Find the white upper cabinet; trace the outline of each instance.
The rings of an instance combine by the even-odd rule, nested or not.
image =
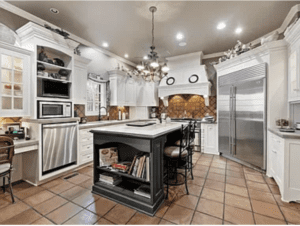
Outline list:
[[[87,78],[88,72],[87,67],[91,60],[75,55],[74,56],[74,70],[73,87],[73,91],[74,95],[73,96],[74,104],[87,104],[86,90],[87,84]]]
[[[136,106],[136,84],[134,79],[130,78],[129,77],[126,81],[125,86],[125,106]]]
[[[300,61],[300,26],[299,19],[291,28],[286,30],[287,31],[283,34],[285,35],[285,39],[288,43],[288,75],[288,100],[291,101],[299,101],[300,99],[300,65],[299,67]]]
[[[110,86],[111,98],[110,102],[111,106],[159,106],[159,101],[157,91],[157,84],[152,82],[146,82],[140,78],[131,78],[127,76],[125,72],[114,70],[112,71],[109,71],[110,79],[109,77],[110,82]]]
[[[0,117],[21,117],[30,115],[30,84],[31,62],[32,52],[23,49],[4,43],[0,43],[0,98],[0,108],[1,110]]]
[[[126,101],[126,73],[118,70],[112,70],[114,71],[109,71],[110,79],[109,77],[110,85],[110,91],[111,95],[110,100],[110,105],[113,106],[127,106],[125,105]]]

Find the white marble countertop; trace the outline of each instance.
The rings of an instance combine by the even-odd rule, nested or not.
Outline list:
[[[300,130],[296,130],[295,132],[282,132],[278,130],[280,129],[276,128],[268,128],[268,130],[276,135],[277,135],[283,138],[292,139],[300,139]]]
[[[98,121],[90,122],[82,124],[79,124],[79,129],[88,129],[101,127],[111,125],[115,125],[124,124],[132,122],[147,121],[156,121],[152,119],[127,119],[125,120],[108,120]]]
[[[172,132],[177,130],[181,128],[182,122],[169,122],[171,123],[160,124],[156,124],[142,127],[128,126],[126,124],[114,125],[106,126],[98,128],[92,129],[91,132],[95,133],[123,135],[136,137],[153,138]]]

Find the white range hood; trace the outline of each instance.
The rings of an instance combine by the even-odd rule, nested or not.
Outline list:
[[[187,54],[174,57],[167,58],[168,62],[168,66],[170,69],[168,76],[162,79],[158,88],[158,95],[163,101],[165,106],[168,106],[168,97],[171,95],[185,94],[189,94],[202,95],[205,99],[205,104],[209,105],[208,97],[211,93],[211,84],[207,78],[205,65],[201,65],[202,52],[197,52],[195,53]],[[172,78],[171,77],[175,79],[175,81],[172,85],[168,85],[167,82],[168,78]],[[191,83],[189,80],[192,75],[197,75],[192,77],[192,81],[195,81],[198,76],[198,81]]]

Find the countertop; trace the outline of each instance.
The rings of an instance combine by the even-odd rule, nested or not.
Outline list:
[[[79,124],[79,129],[88,129],[100,127],[113,125],[117,125],[131,122],[146,121],[156,121],[152,119],[128,119],[126,120],[108,120],[98,121],[90,122],[82,124]]]
[[[278,128],[268,128],[268,130],[276,135],[277,135],[283,138],[294,139],[300,139],[300,130],[296,130],[295,132],[280,132]]]
[[[19,148],[26,147],[39,144],[39,141],[34,139],[32,140],[18,139],[20,140],[14,140],[14,142],[15,148]]]
[[[98,128],[94,129],[91,130],[92,133],[107,134],[123,135],[142,138],[155,138],[162,135],[175,131],[181,128],[182,124],[181,122],[169,122],[171,123],[160,124],[156,124],[143,127],[139,127],[127,126],[126,124],[116,125],[112,125]]]

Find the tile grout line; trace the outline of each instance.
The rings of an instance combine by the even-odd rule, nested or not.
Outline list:
[[[213,159],[213,157],[210,162],[208,170],[205,178],[203,179],[205,179],[200,193],[196,206],[191,219],[190,223],[191,225],[194,218],[195,214],[197,210],[196,210],[199,204],[199,202],[201,198],[201,196],[203,192],[204,188],[209,172]],[[198,160],[198,162],[200,158],[201,160],[201,156]]]
[[[279,205],[271,189],[270,188],[270,187],[265,178],[263,176],[263,178],[265,181],[267,185],[270,190],[273,197],[274,198],[278,208],[279,208],[280,212],[282,215],[284,219],[284,220],[288,226],[289,223],[286,218]]]
[[[224,200],[223,207],[223,213],[222,222],[224,226],[225,218],[225,197],[227,182],[226,184],[227,180],[227,159],[226,159],[225,174],[225,180],[224,193],[224,197],[223,202]]]
[[[254,211],[252,203],[252,201],[249,190],[246,177],[245,174],[244,167],[243,165],[243,169],[242,167],[245,179],[246,187],[250,203],[252,215],[254,223],[255,225],[256,223],[255,216],[254,215]]]

